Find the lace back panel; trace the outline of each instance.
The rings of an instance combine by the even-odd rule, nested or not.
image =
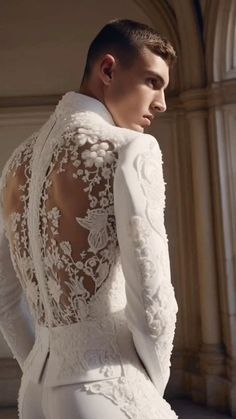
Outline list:
[[[113,180],[117,156],[113,145],[107,141],[90,144],[74,137],[65,138],[63,143],[55,149],[52,158],[43,186],[40,210],[40,230],[42,238],[42,257],[44,262],[48,294],[56,325],[73,323],[89,315],[89,301],[98,291],[108,277],[115,258],[115,250],[117,246],[113,201]]]

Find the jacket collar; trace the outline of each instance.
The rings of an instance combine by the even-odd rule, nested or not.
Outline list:
[[[59,102],[56,107],[55,112],[57,116],[61,116],[69,113],[82,112],[91,112],[97,114],[110,124],[115,125],[114,121],[111,114],[106,107],[102,102],[92,97],[76,92],[70,91],[65,94]]]

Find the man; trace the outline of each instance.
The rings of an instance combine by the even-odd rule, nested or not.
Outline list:
[[[19,418],[71,418],[92,419],[97,417],[122,419],[126,417],[143,419],[176,418],[168,403],[162,397],[169,378],[170,359],[176,319],[177,305],[170,275],[168,244],[164,223],[165,192],[161,151],[154,137],[144,133],[145,127],[149,126],[156,113],[166,111],[165,90],[169,81],[169,69],[175,60],[174,48],[152,28],[132,20],[113,20],[105,26],[90,45],[83,79],[78,93],[70,92],[64,96],[49,119],[37,133],[18,147],[5,165],[2,175],[1,200],[2,206],[0,308],[0,324],[4,335],[23,371],[23,376],[19,396]],[[33,346],[33,334],[29,314],[22,305],[22,287],[35,323],[36,340]]]
[[[155,115],[166,110],[165,95],[165,90],[169,82],[169,67],[175,60],[175,53],[172,46],[157,34],[154,30],[149,33],[145,29],[144,25],[138,29],[130,23],[129,30],[133,40],[122,39],[120,27],[113,25],[113,29],[112,34],[110,27],[104,28],[92,43],[88,52],[87,62],[82,82],[80,89],[80,93],[93,97],[101,101],[107,108],[118,126],[132,129],[143,133],[145,127],[149,126]],[[123,24],[125,32],[125,24],[125,20]]]

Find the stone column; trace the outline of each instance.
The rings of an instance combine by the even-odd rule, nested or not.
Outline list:
[[[235,210],[236,196],[236,144],[235,140],[236,124],[236,80],[230,80],[212,85],[208,100],[210,108],[209,117],[209,134],[211,142],[211,152],[215,169],[215,197],[216,217],[217,227],[216,231],[217,249],[217,259],[220,278],[219,284],[219,288],[221,303],[221,317],[223,336],[223,341],[226,351],[226,374],[228,382],[227,392],[228,402],[232,415],[236,415],[236,284],[235,280],[236,276],[236,261],[235,257],[236,243],[236,214]]]
[[[195,234],[197,253],[196,257],[197,259],[199,287],[201,324],[202,343],[200,348],[199,359],[200,372],[199,379],[195,378],[196,394],[194,389],[191,397],[197,401],[205,402],[209,406],[223,408],[226,404],[225,396],[226,392],[222,391],[222,385],[225,386],[226,382],[220,377],[225,371],[225,359],[221,340],[219,297],[218,292],[216,263],[215,242],[213,223],[212,190],[209,160],[207,118],[208,116],[205,90],[198,89],[182,93],[181,98],[186,112],[188,124],[191,152],[193,192],[195,224]]]

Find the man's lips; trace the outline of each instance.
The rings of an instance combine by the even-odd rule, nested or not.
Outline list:
[[[147,125],[151,125],[152,119],[153,121],[153,116],[151,115],[144,115],[144,117],[143,117],[145,120],[147,124]]]

